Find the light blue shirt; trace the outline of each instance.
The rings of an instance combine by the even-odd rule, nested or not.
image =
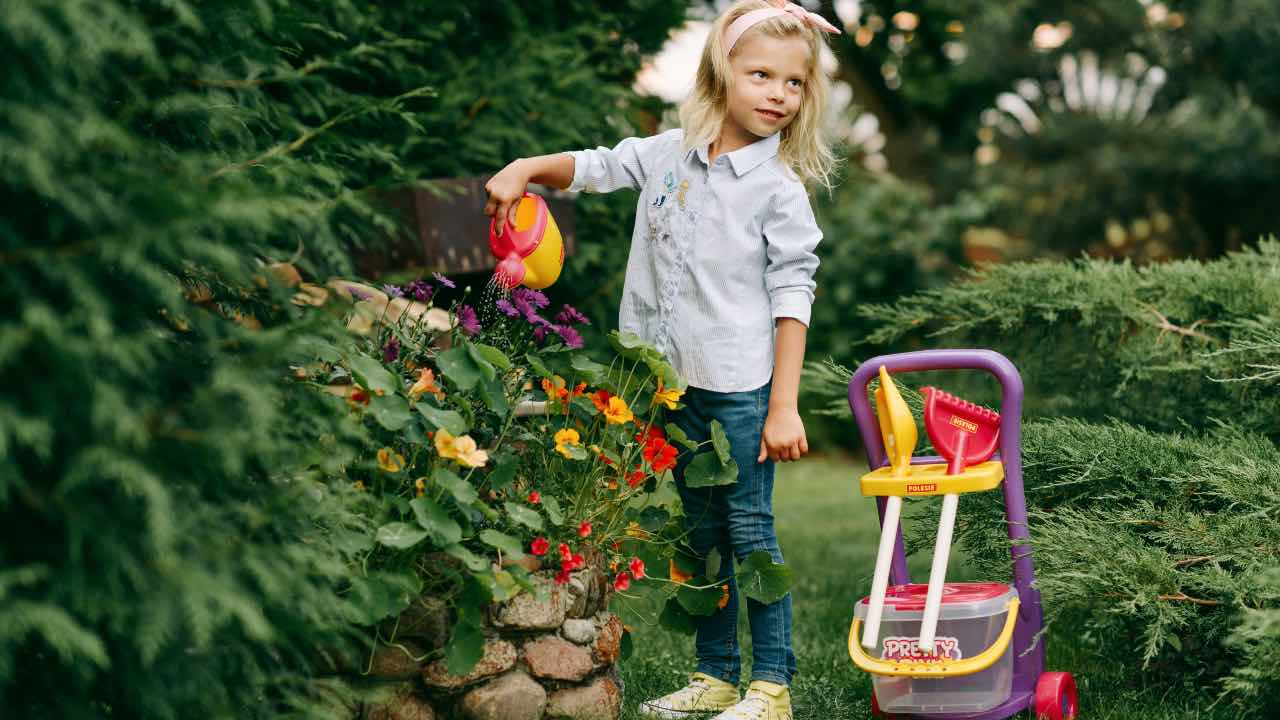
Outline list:
[[[620,310],[619,329],[633,332],[662,351],[692,386],[727,393],[755,389],[769,381],[773,371],[775,318],[792,317],[808,325],[819,261],[814,251],[822,236],[803,185],[778,159],[779,133],[718,157],[710,164],[706,145],[682,151],[683,130],[677,129],[650,137],[624,139],[616,147],[572,152],[575,163],[572,191],[605,192],[626,188],[640,191]]]

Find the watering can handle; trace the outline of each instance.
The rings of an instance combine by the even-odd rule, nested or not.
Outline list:
[[[514,252],[522,257],[527,255],[533,250],[544,231],[547,223],[547,213],[544,199],[537,194],[525,192],[521,200],[517,202],[517,206],[526,198],[531,199],[539,209],[535,216],[535,221],[530,227],[522,231],[511,222],[509,217],[503,217],[500,230],[497,217],[491,218],[490,227],[490,243],[493,254],[500,258]]]

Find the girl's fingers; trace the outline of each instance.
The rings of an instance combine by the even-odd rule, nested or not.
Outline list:
[[[808,453],[809,449],[808,443],[806,438],[801,438],[799,442],[799,449],[802,455]]]
[[[766,444],[764,439],[762,437],[760,445],[760,451],[757,460],[758,463],[762,463],[768,456],[768,452]]]

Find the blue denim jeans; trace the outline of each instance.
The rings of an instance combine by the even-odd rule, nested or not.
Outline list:
[[[712,419],[722,423],[739,469],[738,482],[725,486],[690,488],[684,483],[684,470],[692,456],[684,454],[674,472],[686,519],[689,545],[701,557],[718,547],[720,556],[719,579],[729,585],[728,605],[709,616],[695,617],[697,670],[737,685],[740,679],[741,665],[737,628],[739,613],[739,594],[733,578],[734,559],[741,561],[757,550],[766,550],[777,564],[783,562],[774,527],[772,508],[774,461],[756,462],[768,407],[771,382],[755,390],[724,393],[689,387],[682,399],[684,407],[669,418],[697,443],[709,440]],[[791,643],[792,601],[790,594],[769,605],[748,598],[747,605],[753,651],[751,680],[764,680],[789,685],[797,667]]]

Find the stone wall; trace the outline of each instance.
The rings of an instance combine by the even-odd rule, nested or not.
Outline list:
[[[533,575],[542,599],[525,591],[506,604],[492,606],[486,616],[484,657],[466,676],[450,675],[438,651],[449,638],[451,622],[448,607],[437,599],[422,598],[400,616],[393,646],[381,646],[374,652],[365,681],[366,698],[356,716],[371,720],[432,720],[448,718],[471,720],[616,720],[621,709],[622,685],[617,667],[623,631],[620,619],[606,610],[609,592],[607,577],[602,571],[589,569],[576,572],[567,586],[557,586],[546,571]]]

